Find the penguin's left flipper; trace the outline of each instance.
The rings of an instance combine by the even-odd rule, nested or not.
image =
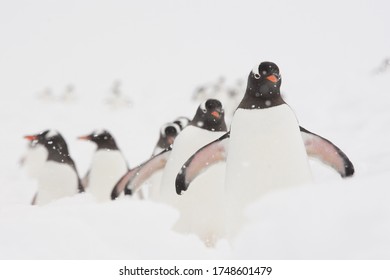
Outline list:
[[[166,163],[171,151],[171,147],[169,147],[140,165],[130,170],[118,181],[113,190],[111,194],[111,199],[115,199],[124,191],[126,195],[131,195],[139,190],[139,189],[145,181],[157,171],[165,167]]]
[[[311,157],[314,157],[319,159],[325,164],[330,166],[334,169],[343,177],[348,177],[354,175],[354,167],[352,163],[343,151],[342,151],[330,141],[324,138],[309,131],[302,127],[300,127],[301,134],[303,139],[307,154]]]
[[[226,161],[227,150],[230,137],[230,132],[228,132],[222,136],[214,141],[202,147],[189,158],[182,167],[177,175],[175,183],[176,187],[176,194],[181,195],[182,191],[186,191],[193,180],[200,174],[206,170],[211,166],[221,161]]]

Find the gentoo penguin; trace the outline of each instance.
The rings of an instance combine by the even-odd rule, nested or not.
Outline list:
[[[88,140],[96,144],[97,148],[93,156],[90,168],[83,179],[83,184],[87,192],[92,194],[99,202],[111,200],[111,193],[115,184],[128,169],[128,165],[122,153],[119,149],[113,136],[106,130],[97,130],[88,135],[77,137],[81,140]]]
[[[143,164],[129,176],[123,184],[129,183],[129,188],[134,190],[140,185],[157,170],[164,168],[159,199],[161,201],[177,208],[180,213],[180,217],[173,229],[183,233],[192,233],[198,235],[208,247],[215,244],[216,239],[223,235],[223,211],[221,198],[215,196],[216,193],[220,194],[220,188],[223,188],[223,175],[217,175],[225,170],[224,166],[216,166],[209,172],[213,176],[200,176],[197,180],[196,186],[185,196],[180,197],[176,195],[175,186],[175,181],[176,175],[185,160],[200,147],[226,133],[227,128],[224,119],[224,111],[220,102],[214,99],[210,99],[201,103],[193,119],[190,123],[177,137],[172,147],[170,147]],[[213,186],[213,188],[209,188],[209,184]]]
[[[138,179],[139,183],[134,188],[130,189],[127,185],[131,178],[136,175],[141,166],[150,161],[157,155],[164,152],[164,155],[160,159],[166,157],[169,153],[165,155],[165,150],[169,150],[178,134],[189,124],[190,120],[186,117],[178,117],[171,123],[167,123],[161,126],[159,133],[159,138],[153,150],[152,157],[144,163],[130,170],[123,175],[120,181],[116,185],[112,193],[112,198],[115,199],[119,193],[120,193],[124,190],[125,193],[130,195],[140,190],[143,185],[149,185],[146,189],[147,197],[153,200],[158,200],[160,190],[162,171],[165,166],[166,160],[159,161],[159,165],[149,169],[148,175],[147,177],[139,176]]]
[[[43,163],[39,161],[40,169],[36,175],[38,182],[38,190],[32,202],[33,205],[43,205],[60,198],[73,195],[84,190],[74,162],[70,156],[67,145],[61,134],[53,130],[47,130],[43,132],[35,135],[24,136],[26,139],[33,142],[40,159],[44,158],[45,159]]]
[[[278,66],[271,62],[264,62],[255,67],[249,74],[246,92],[234,115],[230,132],[201,149],[184,164],[176,179],[176,189],[178,194],[187,189],[189,184],[204,167],[201,162],[209,164],[226,158],[226,190],[228,202],[228,219],[233,221],[229,226],[232,235],[242,221],[242,211],[245,206],[271,190],[286,188],[295,185],[310,183],[312,179],[308,162],[307,155],[318,156],[335,168],[343,176],[351,176],[354,171],[352,164],[342,151],[327,140],[300,127],[296,118],[290,107],[285,103],[280,94],[281,77]]]

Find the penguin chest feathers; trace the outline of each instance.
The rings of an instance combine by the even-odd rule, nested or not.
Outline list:
[[[302,139],[296,117],[290,107],[286,104],[281,105],[272,107],[265,109],[255,109],[251,110],[238,108],[235,114],[231,127],[231,131],[229,151],[227,159],[227,167],[226,182],[228,191],[234,192],[238,189],[245,193],[243,187],[253,189],[245,195],[250,200],[272,189],[311,182],[311,175],[307,156]]]
[[[89,182],[86,190],[94,195],[97,199],[102,201],[106,200],[110,200],[111,192],[114,186],[117,182],[125,173],[128,170],[126,162],[121,152],[117,150],[113,151],[101,150],[95,151],[92,161],[89,177]]]
[[[36,204],[40,205],[45,204],[57,199],[64,197],[70,196],[76,194],[78,190],[78,185],[79,179],[77,174],[75,170],[69,165],[64,163],[60,163],[53,161],[48,161],[44,164],[43,168],[38,177],[38,191],[36,199]]]

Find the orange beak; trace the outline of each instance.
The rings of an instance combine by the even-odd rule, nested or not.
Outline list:
[[[90,140],[91,139],[89,135],[84,135],[86,136],[80,136],[76,139],[83,140]]]
[[[214,111],[210,114],[212,115],[216,118],[220,118],[220,113],[216,111]]]
[[[275,83],[279,80],[278,79],[275,75],[271,75],[267,77],[266,78],[266,79],[274,83]]]
[[[23,139],[26,139],[30,141],[32,141],[37,140],[37,136],[35,135],[28,135],[23,137],[25,138]]]

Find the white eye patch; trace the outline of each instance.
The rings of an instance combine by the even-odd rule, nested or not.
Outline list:
[[[92,134],[95,135],[100,135],[106,132],[105,131],[104,129],[97,129],[93,131]]]
[[[200,106],[199,106],[202,111],[205,112],[207,111],[206,106],[206,102],[208,101],[205,101],[201,103]]]
[[[49,130],[49,131],[45,136],[46,139],[48,139],[57,135],[58,135],[58,132],[54,130]]]
[[[257,73],[258,76],[262,76],[261,75],[259,72],[259,64],[257,64],[253,67],[252,72],[255,76]]]
[[[181,117],[176,120],[181,124],[182,129],[183,128],[185,127],[189,124],[189,120],[187,118]]]

